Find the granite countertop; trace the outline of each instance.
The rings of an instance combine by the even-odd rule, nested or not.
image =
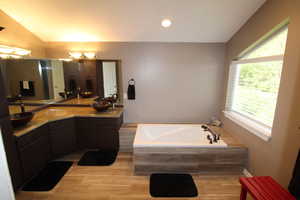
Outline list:
[[[89,98],[73,98],[59,103],[64,104],[73,104],[71,105],[84,104],[90,105],[96,102],[94,100],[98,97],[93,97]]]
[[[21,111],[21,109],[19,105],[9,105],[9,113],[12,114],[20,113]],[[24,106],[26,111],[31,111],[36,109],[40,107],[41,106],[30,106],[26,105]]]
[[[14,130],[14,135],[18,137],[23,135],[30,131],[43,125],[50,122],[75,117],[88,117],[109,118],[118,118],[122,115],[123,111],[123,108],[120,108],[110,109],[104,112],[97,112],[91,107],[61,107],[57,106],[59,107],[49,107],[35,113],[34,118],[25,126],[15,129]]]

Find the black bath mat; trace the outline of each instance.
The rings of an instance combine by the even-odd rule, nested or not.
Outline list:
[[[150,178],[150,192],[151,196],[156,197],[196,197],[198,194],[196,186],[191,175],[187,174],[152,174]]]
[[[83,166],[107,166],[112,164],[115,162],[118,152],[113,150],[111,151],[105,150],[107,151],[102,151],[98,150],[100,151],[89,151],[87,152],[83,155],[78,163],[78,165]]]
[[[72,166],[73,162],[67,161],[54,161],[56,162],[52,162],[48,163],[46,167],[35,177],[22,188],[23,191],[48,191],[54,188],[56,185],[68,170],[71,166]]]

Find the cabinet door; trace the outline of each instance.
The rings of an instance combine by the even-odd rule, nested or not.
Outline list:
[[[28,133],[22,137],[18,138],[18,144],[20,157],[23,170],[23,172],[24,180],[27,181],[33,177],[35,175],[41,170],[42,170],[50,159],[51,152],[50,147],[50,141],[49,137],[48,126],[42,126]],[[25,142],[21,140],[25,140],[27,142]],[[29,137],[30,139],[26,138]]]
[[[54,122],[50,123],[49,127],[50,133],[50,142],[51,146],[52,158],[56,158],[63,155],[70,153],[76,150],[76,142],[75,123],[75,119],[64,119],[66,120],[61,120]]]
[[[9,117],[5,117],[7,118],[2,118],[0,121],[1,132],[4,146],[6,154],[8,164],[11,177],[13,185],[15,190],[19,187],[20,187],[23,181],[21,165],[20,159],[18,154],[16,142],[12,129],[10,119]]]
[[[118,128],[113,127],[97,126],[96,128],[95,137],[98,137],[102,139],[98,141],[97,147],[100,149],[106,150],[110,150],[117,151],[119,148],[119,135],[117,129]]]
[[[76,130],[77,146],[79,149],[83,149],[90,148],[91,145],[88,145],[91,143],[92,139],[91,137],[95,129],[95,128],[92,118],[84,117],[78,117],[80,118],[76,118],[76,127],[75,125]]]
[[[83,149],[96,149],[117,150],[119,147],[119,136],[118,131],[120,126],[121,120],[118,118],[82,118],[84,117],[76,119],[77,138],[78,146]]]
[[[0,67],[0,117],[7,117],[9,115],[8,106],[6,98],[6,94],[5,91],[6,91],[4,83],[2,74],[1,69]],[[6,62],[4,61],[0,61],[0,66],[1,64],[1,62]]]

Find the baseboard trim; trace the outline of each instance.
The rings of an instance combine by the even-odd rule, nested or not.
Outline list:
[[[243,172],[244,176],[247,177],[253,177],[253,175],[246,169],[244,169]]]

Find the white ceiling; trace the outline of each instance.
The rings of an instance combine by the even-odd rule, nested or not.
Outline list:
[[[227,42],[233,35],[266,0],[0,0],[0,8],[6,13],[39,37],[45,41],[150,41],[173,42]],[[167,29],[161,27],[161,19],[168,18],[172,20],[172,26]]]

